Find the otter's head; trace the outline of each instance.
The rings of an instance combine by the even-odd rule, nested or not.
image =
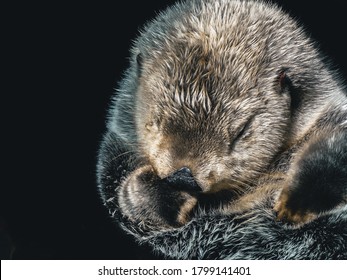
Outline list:
[[[135,118],[137,138],[140,152],[161,178],[165,178],[184,167],[189,169],[197,183],[206,192],[229,188],[250,186],[265,171],[286,142],[291,128],[293,97],[291,93],[292,82],[289,76],[295,73],[297,65],[305,62],[300,53],[306,48],[301,32],[291,20],[276,10],[266,9],[250,11],[258,6],[244,3],[240,6],[214,10],[214,6],[198,11],[193,9],[181,13],[183,18],[177,18],[177,13],[169,12],[150,25],[137,42],[133,51],[133,62],[137,75],[137,81]],[[213,17],[213,13],[229,12],[235,15]],[[302,45],[300,51],[296,47],[297,43],[298,39]]]

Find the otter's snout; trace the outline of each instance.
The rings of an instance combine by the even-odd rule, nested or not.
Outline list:
[[[187,167],[183,167],[178,170],[164,179],[165,180],[171,185],[177,187],[177,188],[181,188],[185,190],[194,191],[202,191],[201,187],[198,185],[193,176],[191,170]]]

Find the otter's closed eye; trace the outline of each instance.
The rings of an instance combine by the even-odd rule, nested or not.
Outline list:
[[[252,117],[249,119],[242,125],[240,127],[234,135],[231,135],[231,142],[227,145],[229,145],[229,151],[232,151],[234,148],[237,142],[251,135],[251,130],[249,129],[254,118],[255,117]]]

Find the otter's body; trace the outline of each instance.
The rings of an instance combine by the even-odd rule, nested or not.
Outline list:
[[[147,239],[155,249],[163,252],[167,257],[182,258],[346,258],[347,240],[347,98],[342,86],[300,26],[277,7],[260,2],[231,0],[227,1],[194,0],[181,3],[170,8],[146,26],[132,48],[131,64],[115,97],[108,124],[108,131],[101,146],[98,168],[99,186],[105,202],[115,217],[119,219],[124,228],[142,240]],[[309,244],[321,242],[322,234],[338,235],[328,251],[311,251]],[[261,254],[255,242],[266,242],[276,253]],[[298,244],[287,252],[284,247],[295,239]],[[200,235],[205,231],[214,236],[215,240]],[[244,240],[238,240],[241,233],[245,235]],[[193,244],[202,247],[197,251]]]

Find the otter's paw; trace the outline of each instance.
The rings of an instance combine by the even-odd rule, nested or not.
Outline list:
[[[159,228],[176,227],[181,226],[188,222],[191,218],[194,207],[197,205],[197,199],[194,191],[190,190],[186,190],[180,186],[172,184],[172,180],[165,179],[161,179],[155,174],[150,166],[146,166],[136,170],[124,181],[119,190],[119,205],[123,214],[128,217],[131,221],[146,225]]]
[[[286,190],[284,190],[281,194],[274,207],[274,209],[277,213],[277,220],[292,224],[301,225],[310,222],[316,218],[318,214],[309,209],[305,209],[305,207],[295,207],[296,204],[304,204],[304,200],[303,203],[298,203],[298,199],[299,200],[303,198],[298,197],[294,194]]]
[[[310,221],[322,213],[325,213],[347,203],[346,191],[347,181],[347,131],[336,131],[328,134],[323,137],[312,140],[298,159],[290,173],[290,182],[288,181],[280,196],[275,208],[278,213],[278,219],[296,223],[305,223]]]

